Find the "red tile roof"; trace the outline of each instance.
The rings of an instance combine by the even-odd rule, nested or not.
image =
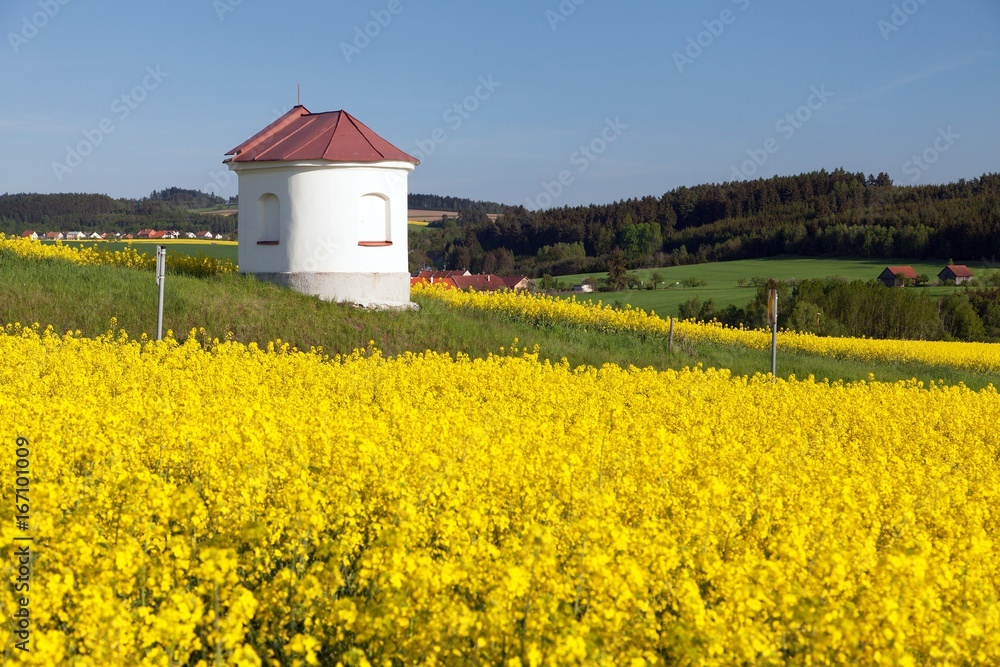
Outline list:
[[[493,291],[499,289],[504,289],[507,287],[502,279],[498,276],[491,274],[486,275],[452,276],[451,279],[459,289],[467,289],[471,288],[477,291]]]
[[[521,275],[515,276],[501,276],[501,278],[505,284],[507,288],[513,289],[519,284],[523,281],[528,280],[527,276]]]
[[[894,276],[902,274],[905,277],[911,279],[916,279],[918,276],[915,270],[909,266],[888,266],[887,268]]]
[[[323,160],[351,162],[401,161],[419,165],[419,160],[398,149],[344,110],[314,114],[299,104],[249,139],[227,153],[233,162],[288,161],[303,160]]]
[[[972,271],[965,265],[947,265],[945,269],[950,269],[952,273],[956,277],[973,277]]]

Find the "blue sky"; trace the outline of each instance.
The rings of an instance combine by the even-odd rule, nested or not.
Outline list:
[[[172,185],[236,195],[236,181],[222,164],[224,154],[296,103],[296,83],[302,86],[302,103],[312,111],[347,110],[395,145],[424,159],[410,178],[410,190],[541,207],[601,203],[665,192],[679,186],[844,167],[847,171],[886,172],[899,184],[944,183],[1000,170],[1000,3],[995,0],[848,0],[828,2],[742,0],[674,1],[551,0],[492,2],[409,0],[196,0],[152,1],[4,0],[0,6],[0,192],[96,192],[135,198]]]

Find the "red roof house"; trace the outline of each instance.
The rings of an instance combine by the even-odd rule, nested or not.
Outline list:
[[[502,276],[501,278],[508,289],[516,291],[530,288],[531,282],[527,276],[520,275],[518,276]]]
[[[893,287],[900,286],[904,284],[900,279],[900,275],[911,283],[917,281],[918,275],[912,267],[908,266],[887,266],[877,279],[888,287]]]
[[[948,265],[938,274],[938,278],[942,281],[953,281],[956,285],[965,282],[971,281],[974,276],[971,270],[965,265]]]
[[[491,274],[479,275],[456,276],[450,277],[458,289],[473,289],[477,291],[493,291],[508,288],[501,277]]]

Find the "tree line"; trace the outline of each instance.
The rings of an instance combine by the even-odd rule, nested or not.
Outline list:
[[[237,203],[237,197],[233,197],[228,200],[211,193],[206,193],[198,190],[184,189],[176,187],[172,187],[159,191],[155,190],[146,198],[157,201],[163,201],[187,208],[192,209],[210,208],[216,206]]]
[[[135,233],[142,229],[168,229],[184,232],[210,231],[214,234],[236,235],[236,216],[206,215],[190,212],[187,208],[201,208],[227,202],[220,197],[196,191],[171,188],[163,191],[155,191],[148,197],[140,199],[115,199],[106,195],[77,193],[49,194],[0,194],[0,231],[6,234],[19,234],[27,229],[39,232],[59,231],[108,232]]]
[[[792,282],[770,280],[759,283],[753,300],[744,307],[729,306],[717,310],[711,300],[702,303],[697,297],[680,305],[679,316],[683,319],[716,320],[731,326],[765,327],[767,320],[767,293],[772,288],[778,290],[779,300],[778,324],[781,328],[827,336],[865,337],[882,339],[1000,341],[1000,281],[994,278],[975,289],[962,287],[945,296],[936,296],[921,288],[889,288],[874,280],[814,279]]]
[[[868,175],[836,169],[792,176],[675,188],[659,197],[650,196],[607,204],[530,211],[521,206],[505,208],[495,223],[475,209],[460,211],[457,220],[410,239],[414,264],[453,269],[466,268],[478,273],[494,266],[531,275],[555,275],[607,270],[608,261],[616,250],[621,252],[629,268],[673,265],[774,256],[780,254],[852,256],[879,258],[993,258],[1000,250],[1000,173],[944,185],[898,186],[885,174]]]
[[[503,212],[504,206],[496,202],[480,201],[463,198],[425,194],[408,194],[408,208],[422,210],[432,210],[453,211],[457,212],[470,209],[475,209],[490,214],[499,214]]]

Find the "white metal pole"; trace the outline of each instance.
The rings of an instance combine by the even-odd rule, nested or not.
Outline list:
[[[156,253],[156,278],[159,289],[157,325],[157,340],[162,340],[163,318],[164,294],[166,251],[166,247],[158,245]]]
[[[772,289],[769,294],[769,313],[771,321],[772,330],[771,371],[772,378],[776,377],[776,358],[777,336],[778,324],[777,326],[778,312],[778,294],[776,289]]]

